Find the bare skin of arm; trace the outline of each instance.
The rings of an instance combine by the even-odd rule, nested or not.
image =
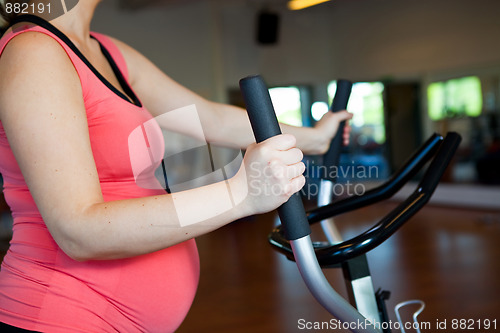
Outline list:
[[[245,110],[234,106],[213,102],[205,99],[179,84],[170,78],[141,54],[129,46],[117,40],[113,39],[123,53],[128,65],[131,85],[147,108],[153,115],[158,116],[170,111],[194,104],[199,114],[206,139],[213,143],[245,149],[251,143],[255,142],[248,117]],[[324,154],[327,150],[332,139],[337,132],[339,121],[348,120],[353,116],[346,111],[335,113],[328,112],[313,128],[291,126],[284,124],[280,124],[283,133],[295,136],[297,140],[297,147],[307,154]],[[189,126],[181,126],[171,122],[159,123],[164,128],[176,131],[180,131],[195,137],[197,133],[191,133]],[[344,133],[344,143],[347,144],[349,139],[350,127],[346,126]]]
[[[90,145],[87,121],[79,78],[67,55],[57,42],[44,34],[29,32],[20,35],[10,42],[3,54],[0,63],[0,118],[17,161],[32,195],[51,234],[57,243],[66,254],[78,261],[125,258],[160,250],[216,229],[244,216],[272,210],[287,200],[290,195],[300,189],[305,181],[303,175],[302,152],[296,148],[296,139],[290,135],[282,135],[258,144],[250,145],[241,168],[237,175],[225,182],[171,195],[167,194],[152,197],[104,202]],[[221,207],[218,199],[226,195],[228,186],[232,189],[237,205],[229,209]],[[262,186],[260,195],[252,195],[249,183],[252,179]],[[266,195],[265,186],[280,186],[282,195]],[[187,92],[184,100],[175,102],[183,105],[192,96]],[[154,98],[144,100],[154,110]],[[141,84],[136,82],[134,87],[140,91]],[[268,167],[274,172],[261,172]],[[252,174],[249,169],[262,171]]]

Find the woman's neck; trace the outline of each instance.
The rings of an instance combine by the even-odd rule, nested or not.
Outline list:
[[[71,39],[79,44],[85,44],[89,42],[90,36],[90,25],[96,8],[100,0],[80,0],[77,5],[76,5],[67,12],[57,17],[48,17],[45,15],[38,15],[48,20]],[[36,0],[34,1],[30,1],[36,4],[41,3],[49,3],[61,0]]]

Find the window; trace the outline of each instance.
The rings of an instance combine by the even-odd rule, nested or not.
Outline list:
[[[476,117],[481,114],[482,106],[482,95],[481,84],[479,78],[474,76],[470,76],[441,82],[436,82],[429,85],[427,90],[428,104],[428,111],[429,117],[433,120],[439,120],[447,118],[462,116]]]
[[[383,97],[384,85],[380,82],[358,82],[353,85],[347,108],[353,115],[351,123],[352,128],[351,135],[351,144],[345,148],[344,153],[341,157],[340,166],[347,169],[351,168],[355,168],[359,170],[376,170],[376,172],[368,174],[364,177],[355,176],[352,180],[356,182],[378,181],[387,178],[389,174],[389,169],[388,164],[384,155],[384,149],[386,140]],[[328,86],[329,105],[332,102],[335,95],[337,86],[336,81],[332,81]],[[339,181],[348,181],[351,176],[347,176],[344,180],[339,179]]]
[[[352,90],[347,109],[353,114],[352,125],[353,134],[356,138],[358,144],[362,146],[370,143],[374,143],[381,146],[386,140],[385,132],[383,95],[384,85],[380,82],[359,82],[353,84]],[[331,105],[336,91],[336,80],[329,84],[328,89],[329,101]]]
[[[301,100],[300,91],[298,87],[290,86],[292,87],[280,87],[270,88],[269,91],[271,98],[278,120],[283,123],[290,125],[297,126],[302,126],[303,124],[301,108]]]

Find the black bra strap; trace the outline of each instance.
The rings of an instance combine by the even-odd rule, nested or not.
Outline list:
[[[47,21],[37,16],[29,14],[18,15],[11,23],[10,27],[18,23],[25,22],[29,22],[39,26],[51,32],[64,42],[85,64],[107,87],[120,97],[130,102],[129,98],[111,84],[107,79],[103,77],[81,52],[71,40],[62,32],[50,23]],[[91,36],[93,38],[99,43],[102,52],[108,61],[123,90],[132,100],[135,105],[142,108],[142,104],[129,85],[109,52],[95,37]]]
[[[40,17],[30,14],[23,14],[15,17],[11,22],[9,26],[10,27],[11,27],[16,24],[22,22],[30,22],[38,25],[48,29],[49,30],[45,25],[48,23],[51,27],[52,26],[50,23]]]

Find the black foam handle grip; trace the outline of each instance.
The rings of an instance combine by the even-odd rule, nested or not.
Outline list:
[[[345,126],[345,121],[340,122],[338,130],[331,143],[329,149],[325,154],[323,158],[323,165],[328,171],[333,167],[338,167],[339,165],[343,139],[343,134]],[[352,88],[352,83],[347,80],[337,80],[337,89],[330,110],[333,112],[337,112],[346,109]],[[327,172],[323,175],[323,179],[329,180],[335,183],[337,172]]]
[[[279,125],[269,93],[267,86],[261,77],[257,75],[247,77],[240,80],[240,87],[246,106],[248,114],[257,144],[271,137],[281,134]],[[295,240],[310,235],[311,231],[302,201],[297,192],[290,197],[288,201],[278,208],[278,212],[285,231],[285,237],[289,240]]]

